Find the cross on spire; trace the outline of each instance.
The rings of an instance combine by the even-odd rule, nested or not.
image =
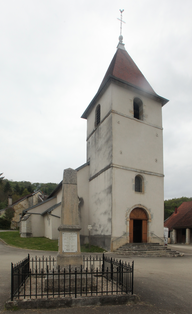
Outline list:
[[[122,11],[120,8],[119,12],[120,10],[120,18],[121,19],[117,18],[120,22],[120,31],[119,42],[122,43],[123,42],[122,29],[122,23],[126,23],[122,20],[122,13],[124,12],[124,8]]]

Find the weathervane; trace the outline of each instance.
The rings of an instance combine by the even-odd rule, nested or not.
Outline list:
[[[122,13],[124,12],[124,8],[122,11],[120,8],[119,12],[120,10],[120,18],[121,19],[117,18],[120,22],[120,33],[119,40],[121,44],[123,42],[122,29],[122,23],[126,23],[122,20]]]

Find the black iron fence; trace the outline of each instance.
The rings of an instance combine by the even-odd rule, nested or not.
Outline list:
[[[12,263],[11,282],[11,301],[15,298],[20,299],[50,298],[65,297],[70,296],[76,298],[80,296],[94,296],[103,295],[124,294],[133,293],[134,261],[132,264],[126,263],[107,257],[103,253],[103,256],[84,256],[83,259],[84,265],[78,268],[73,269],[71,266],[61,270],[59,266],[55,268],[56,260],[53,258],[37,258],[37,257],[30,259],[29,256],[21,262],[13,266]]]
[[[17,294],[19,295],[20,290],[21,292],[21,287],[24,285],[26,281],[29,276],[29,271],[30,271],[29,267],[30,263],[30,257],[28,253],[28,257],[23,260],[20,262],[14,265],[11,262],[11,300],[13,300],[13,297]]]

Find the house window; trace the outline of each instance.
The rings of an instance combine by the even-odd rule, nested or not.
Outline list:
[[[142,176],[138,175],[135,177],[135,192],[141,192],[139,193],[143,192],[143,180]]]
[[[138,98],[134,98],[133,104],[134,114],[134,118],[141,120],[143,119],[143,102]]]
[[[100,122],[100,110],[101,112],[100,108],[100,104],[98,105],[97,105],[95,113],[95,126],[98,126]]]

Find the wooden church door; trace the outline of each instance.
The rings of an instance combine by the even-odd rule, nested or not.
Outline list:
[[[146,243],[147,241],[147,217],[146,213],[143,209],[139,208],[135,208],[131,213],[130,215],[129,230],[129,242],[132,243]]]

